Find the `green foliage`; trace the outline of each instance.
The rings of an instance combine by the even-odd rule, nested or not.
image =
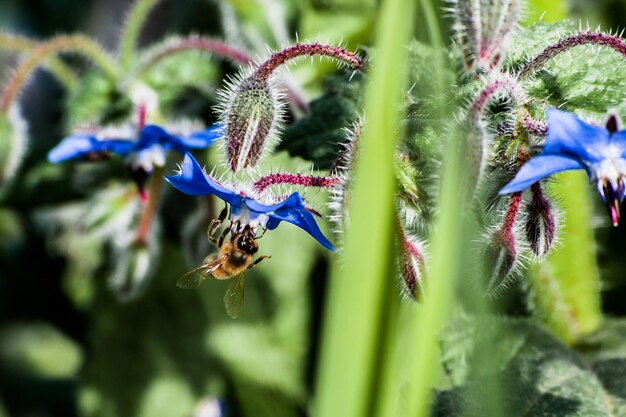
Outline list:
[[[569,349],[540,327],[526,320],[483,319],[465,319],[455,323],[444,334],[443,343],[444,357],[448,358],[447,368],[452,370],[451,378],[458,386],[438,393],[435,415],[444,417],[463,416],[484,416],[493,382],[498,378],[503,386],[501,393],[506,409],[506,415],[511,417],[558,416],[600,416],[614,417],[626,415],[626,410],[621,370],[624,366],[624,323],[613,323],[608,328],[589,338],[584,347],[591,350],[584,356]],[[472,367],[471,360],[477,349],[489,349],[490,366],[480,368]],[[499,334],[499,341],[496,345],[484,346],[479,343],[486,330]]]
[[[88,123],[102,124],[119,123],[129,117],[132,108],[132,104],[128,96],[118,89],[114,81],[98,72],[92,70],[83,75],[80,85],[68,94],[66,106],[68,126],[73,129],[78,125]]]
[[[323,95],[310,103],[311,112],[287,127],[284,132],[282,141],[279,145],[277,150],[287,150],[291,156],[297,156],[313,162],[319,169],[329,169],[337,158],[338,144],[344,141],[346,137],[346,129],[350,128],[356,122],[362,102],[361,93],[363,85],[363,76],[359,72],[352,75],[347,73],[342,76],[330,76],[325,81]]]
[[[0,113],[0,195],[6,190],[7,186],[13,179],[19,168],[25,153],[28,139],[26,122],[24,121],[20,112],[19,106],[14,106],[9,109],[7,113]]]
[[[214,59],[210,58],[207,54],[197,51],[186,51],[166,56],[141,76],[145,83],[159,93],[159,105],[164,114],[194,116],[198,117],[208,112],[208,103],[215,103],[215,84],[220,74]]]
[[[549,327],[552,334],[530,319],[503,319],[488,315],[491,303],[477,277],[481,232],[496,225],[507,202],[495,195],[513,171],[511,164],[532,138],[526,131],[510,140],[506,135],[520,128],[520,121],[510,117],[518,102],[499,98],[487,106],[486,120],[471,134],[459,116],[489,79],[482,74],[460,75],[462,60],[455,46],[442,50],[431,4],[424,0],[418,23],[429,30],[434,47],[414,41],[409,42],[412,14],[406,2],[389,0],[381,17],[378,48],[373,49],[368,75],[343,73],[327,78],[321,96],[310,103],[311,113],[295,119],[285,130],[279,149],[312,162],[321,170],[332,167],[347,130],[362,116],[366,123],[358,161],[344,200],[352,204],[345,250],[329,286],[315,410],[320,416],[427,415],[433,388],[437,390],[434,415],[442,417],[562,417],[571,416],[626,417],[626,323],[610,320],[597,334],[583,336],[600,324],[599,292],[590,217],[581,182],[561,198],[578,217],[566,218],[565,233],[580,239],[563,243],[561,259],[546,264],[545,275],[535,274],[528,297],[536,320]],[[219,398],[230,402],[232,416],[297,417],[311,408],[311,364],[315,362],[321,267],[315,241],[288,224],[262,238],[259,254],[274,256],[245,275],[246,299],[242,315],[234,322],[225,314],[223,299],[228,283],[210,279],[194,292],[175,288],[176,279],[207,256],[206,222],[216,214],[215,200],[205,199],[185,227],[192,200],[166,190],[151,238],[159,242],[151,247],[132,245],[141,206],[134,188],[119,185],[120,162],[105,168],[79,166],[66,169],[37,163],[27,168],[15,207],[0,208],[0,251],[10,253],[19,250],[31,228],[46,234],[48,253],[65,263],[61,283],[66,299],[87,318],[88,328],[82,349],[49,325],[26,325],[0,328],[0,360],[42,378],[70,379],[81,374],[79,408],[86,417],[145,416],[190,416],[203,401]],[[279,46],[291,25],[299,24],[301,36],[349,37],[348,42],[367,41],[378,11],[376,1],[315,1],[302,6],[286,0],[230,1],[220,3],[227,35]],[[540,119],[546,105],[559,105],[600,120],[609,105],[626,115],[623,92],[626,76],[619,71],[624,59],[612,51],[580,46],[550,61],[544,69],[522,81],[528,102],[523,110]],[[214,83],[220,82],[222,69],[203,53],[188,51],[167,56],[138,77],[159,94],[159,119],[190,115],[213,121]],[[132,116],[128,79],[118,84],[90,69],[67,98],[67,119],[71,127],[87,123],[120,123]],[[392,260],[395,223],[406,224],[411,235],[429,236],[423,305],[402,299],[396,293]],[[506,56],[505,69],[517,70],[546,46],[574,29],[570,24],[541,25],[519,30]],[[123,63],[131,75],[141,23],[156,0],[140,0],[123,43]],[[0,170],[7,164],[13,130],[12,121],[3,115],[0,119]],[[479,154],[480,163],[469,166],[466,155],[486,138],[495,139],[495,155]],[[332,64],[311,70],[308,59],[295,65],[294,78],[307,80],[336,67]],[[495,312],[528,315],[523,302],[504,300]],[[499,167],[485,173],[490,180],[472,194],[483,170],[482,160],[492,156]],[[440,331],[456,306],[479,317],[458,319]],[[145,291],[137,301],[115,296],[115,290]],[[53,204],[23,214],[23,207],[37,198]],[[229,7],[241,25],[230,28],[227,14]],[[287,158],[275,158],[270,163],[295,167]],[[495,255],[509,255],[500,241]],[[259,104],[259,96],[252,96],[244,105]],[[122,279],[116,284],[110,278],[117,271]],[[482,228],[473,224],[475,211]],[[319,202],[309,194],[307,204]],[[84,351],[88,360],[81,372]],[[471,282],[458,285],[457,277]]]
[[[43,378],[72,378],[76,376],[83,362],[83,354],[75,343],[50,325],[41,323],[5,325],[0,331],[0,359],[11,366],[13,370]]]
[[[588,45],[584,45],[572,48],[548,61],[544,70],[539,71],[536,76],[525,82],[525,86],[530,95],[538,99],[548,99],[553,106],[564,105],[563,109],[579,112],[604,119],[607,109],[623,106],[624,100],[623,86],[626,85],[626,73],[617,69],[623,67],[625,58],[611,48]],[[512,68],[520,68],[530,57],[534,57],[546,47],[569,35],[578,31],[578,25],[564,22],[555,24],[538,23],[531,27],[518,33],[511,42],[510,52],[507,56],[506,66]]]

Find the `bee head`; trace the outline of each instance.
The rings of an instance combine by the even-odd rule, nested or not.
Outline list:
[[[243,252],[251,255],[255,254],[258,250],[258,245],[255,238],[254,234],[249,226],[245,226],[242,232],[236,235],[233,243],[235,247],[239,250]]]

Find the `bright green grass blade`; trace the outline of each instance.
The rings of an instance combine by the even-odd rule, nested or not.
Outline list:
[[[350,193],[350,226],[346,232],[344,260],[336,263],[331,279],[324,328],[317,392],[316,415],[321,416],[361,417],[368,414],[374,383],[373,378],[377,364],[384,290],[394,284],[389,255],[392,240],[394,179],[394,152],[400,114],[398,110],[404,88],[407,57],[405,46],[410,38],[414,4],[401,0],[387,0],[383,4],[377,30],[376,47],[369,72],[369,80],[365,95],[365,112],[367,119],[359,150],[359,159],[355,169],[354,186]]]

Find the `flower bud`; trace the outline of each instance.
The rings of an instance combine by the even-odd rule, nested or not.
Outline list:
[[[419,301],[422,297],[423,278],[425,270],[424,247],[422,243],[416,238],[408,235],[401,229],[401,241],[400,246],[401,252],[398,260],[398,264],[403,292],[411,298]]]
[[[12,179],[16,173],[20,165],[26,150],[27,140],[27,127],[18,107],[14,105],[9,110],[7,114],[0,114],[0,193],[2,193],[7,185]]]
[[[485,175],[484,174],[492,156],[492,139],[483,121],[479,119],[475,120],[469,119],[460,123],[453,139],[457,139],[462,145],[462,156],[464,163],[466,175],[461,178],[462,184],[460,188],[461,196],[462,201],[468,201],[472,199],[477,191],[479,186]]]
[[[483,1],[457,0],[452,9],[455,21],[454,26],[458,43],[461,49],[466,67],[468,71],[475,71],[481,69],[489,71],[498,66],[502,60],[506,44],[517,25],[521,11],[521,0],[503,0]]]
[[[349,223],[348,212],[348,205],[351,183],[352,173],[358,154],[358,150],[362,129],[362,120],[352,125],[352,129],[346,129],[346,140],[339,144],[339,152],[336,160],[331,169],[331,173],[339,178],[339,185],[332,190],[332,195],[328,205],[331,212],[330,219],[334,225],[336,234],[341,236]]]
[[[139,216],[140,204],[127,204],[128,207],[123,210],[127,212],[115,227],[117,229],[115,234],[111,236],[112,258],[114,269],[108,281],[109,286],[119,301],[123,302],[135,299],[141,295],[156,273],[159,262],[160,249],[159,240],[160,226],[156,219],[151,219],[151,226],[144,233],[140,232],[144,218],[145,207],[141,217]]]
[[[281,118],[281,106],[278,102],[273,86],[266,80],[249,77],[243,79],[233,86],[233,90],[225,95],[229,101],[223,116],[224,132],[227,159],[230,169],[234,172],[247,168],[253,167],[257,164],[264,152],[271,149],[271,138],[276,125]]]
[[[150,245],[136,244],[131,244],[126,247],[117,247],[114,255],[115,269],[109,281],[110,286],[118,299],[121,301],[129,301],[137,298],[143,291],[155,273],[158,262],[158,258],[156,240],[152,239]]]
[[[517,242],[514,235],[505,233],[500,229],[495,232],[490,238],[484,251],[484,264],[485,272],[488,277],[488,283],[487,288],[488,292],[496,291],[501,288],[508,282],[514,269],[517,258]]]
[[[527,239],[530,243],[531,249],[536,256],[544,256],[550,249],[554,241],[556,228],[551,203],[546,197],[541,187],[540,183],[536,183],[531,186],[531,191],[532,195],[531,200],[527,207],[527,214],[524,225]]]
[[[489,277],[487,288],[488,292],[496,291],[504,286],[511,278],[518,260],[518,244],[514,228],[516,219],[521,203],[521,192],[512,194],[509,204],[502,226],[492,233],[483,252],[485,275]]]

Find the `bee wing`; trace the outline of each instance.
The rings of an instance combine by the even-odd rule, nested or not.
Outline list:
[[[225,306],[227,314],[233,319],[237,318],[240,314],[242,310],[244,301],[244,274],[240,274],[234,277],[226,292],[224,299]]]
[[[226,258],[228,254],[223,254],[213,259],[185,274],[177,280],[176,285],[181,288],[188,289],[196,288],[218,268]]]

